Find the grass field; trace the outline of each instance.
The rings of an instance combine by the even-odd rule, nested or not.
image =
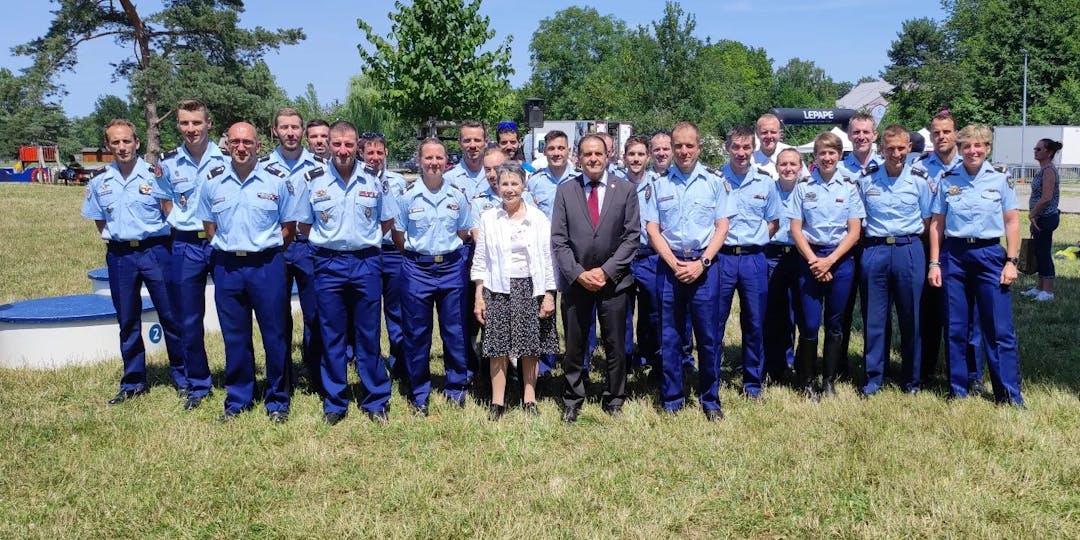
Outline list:
[[[1028,409],[1001,408],[980,397],[952,403],[932,391],[911,398],[892,388],[864,403],[846,383],[839,397],[813,405],[784,388],[770,388],[763,404],[744,402],[731,385],[722,391],[727,420],[710,425],[694,407],[676,416],[661,415],[640,385],[621,418],[611,419],[589,402],[576,426],[560,424],[556,382],[544,384],[540,418],[530,419],[516,409],[499,423],[488,423],[484,407],[470,403],[463,412],[434,399],[431,418],[409,416],[404,398],[394,393],[389,425],[374,425],[355,409],[333,429],[321,423],[318,398],[298,392],[289,423],[275,427],[258,411],[221,426],[213,421],[222,409],[223,388],[200,409],[186,413],[168,385],[164,357],[152,358],[153,392],[127,405],[106,408],[120,375],[120,361],[56,371],[0,370],[0,538],[338,538],[342,537],[479,538],[539,537],[543,538],[872,537],[1080,538],[1080,285],[1080,262],[1061,262],[1056,302],[1038,305],[1017,296],[1014,304]],[[40,296],[89,292],[86,270],[103,265],[104,251],[90,223],[78,217],[82,189],[0,184],[0,303]],[[1080,241],[1080,216],[1067,216],[1056,238],[1060,246]],[[219,380],[224,355],[219,335],[208,335],[208,349]],[[738,330],[733,321],[728,327],[727,357],[738,358]]]

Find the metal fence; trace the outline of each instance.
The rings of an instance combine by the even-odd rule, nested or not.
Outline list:
[[[1013,165],[1008,165],[1009,176],[1024,183],[1031,182],[1039,171],[1039,166]],[[1057,168],[1060,182],[1065,183],[1080,183],[1080,165],[1071,165],[1069,166],[1060,166]]]

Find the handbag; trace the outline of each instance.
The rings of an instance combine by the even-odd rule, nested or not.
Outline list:
[[[1024,274],[1033,274],[1037,272],[1038,266],[1035,250],[1031,238],[1023,238],[1020,245],[1018,271]]]

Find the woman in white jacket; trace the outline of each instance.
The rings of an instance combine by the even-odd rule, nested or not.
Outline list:
[[[498,190],[502,204],[483,213],[480,218],[471,275],[476,285],[475,316],[484,329],[481,339],[481,355],[489,358],[492,389],[490,418],[495,421],[505,413],[506,376],[510,357],[518,358],[522,368],[524,386],[523,409],[527,414],[537,414],[535,388],[538,370],[538,356],[558,352],[558,338],[554,317],[554,292],[556,288],[550,244],[550,222],[541,210],[524,202],[522,196],[525,189],[525,174],[521,166],[511,162],[497,168]]]

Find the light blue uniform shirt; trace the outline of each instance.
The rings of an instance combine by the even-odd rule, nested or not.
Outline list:
[[[885,167],[870,167],[869,173],[859,179],[866,216],[864,223],[864,234],[868,237],[882,237],[921,234],[925,229],[923,219],[930,218],[930,206],[932,199],[925,171],[913,171],[911,166],[905,166],[898,177],[889,177]]]
[[[482,192],[489,187],[485,170],[482,165],[477,172],[470,171],[465,163],[464,158],[463,160],[449,170],[444,173],[444,180],[455,186],[466,194],[467,201],[471,199]]]
[[[304,148],[300,156],[291,168],[280,152],[280,146],[272,152],[259,160],[258,166],[268,170],[273,174],[284,180],[297,205],[304,205],[306,200],[306,192],[310,182],[325,176],[331,167],[329,160],[316,155]]]
[[[857,179],[864,175],[867,169],[872,165],[883,166],[884,160],[881,155],[876,152],[872,152],[865,168],[859,163],[855,156],[854,152],[850,152],[838,165],[838,172],[853,179]]]
[[[175,229],[181,231],[203,231],[203,222],[198,216],[197,207],[201,199],[201,188],[209,176],[209,172],[220,166],[229,166],[230,158],[222,153],[219,147],[211,140],[202,156],[200,161],[197,165],[186,148],[182,145],[173,151],[165,154],[160,164],[162,175],[157,180],[157,197],[172,201],[173,207],[168,216],[168,223]]]
[[[1004,218],[1003,212],[1018,209],[1016,193],[1006,174],[996,170],[988,162],[984,162],[981,168],[973,178],[962,165],[951,169],[941,178],[938,191],[931,206],[932,213],[944,215],[945,219],[945,237],[951,237],[990,239],[999,238],[1005,234]]]
[[[650,246],[646,229],[645,213],[642,211],[645,207],[647,203],[646,194],[651,199],[654,188],[652,185],[653,179],[662,175],[655,172],[650,168],[644,172],[641,183],[634,184],[639,204],[640,230],[640,238],[642,246]],[[668,172],[664,170],[664,176]]]
[[[142,158],[138,158],[128,179],[123,178],[116,163],[112,163],[102,172],[91,179],[86,189],[86,195],[81,211],[83,217],[94,220],[106,221],[101,235],[102,239],[120,241],[141,240],[170,234],[170,228],[161,210],[158,198],[154,190],[155,178],[153,170]]]
[[[771,244],[786,245],[795,245],[790,236],[790,220],[791,196],[794,192],[794,185],[791,191],[784,192],[778,179],[774,184],[781,202],[781,215],[778,221],[778,228],[770,242]]]
[[[383,221],[394,219],[396,212],[396,206],[388,194],[384,192],[384,185],[379,179],[364,170],[362,162],[357,162],[349,179],[342,178],[334,166],[327,167],[328,173],[313,179],[308,186],[305,200],[299,203],[302,208],[298,221],[312,225],[308,238],[310,243],[319,247],[340,251],[352,251],[381,246],[383,234],[381,228]]]
[[[662,235],[670,247],[677,255],[681,252],[706,249],[714,233],[716,219],[729,218],[735,214],[733,200],[729,197],[730,187],[720,173],[698,163],[689,174],[684,174],[674,164],[670,167],[667,175],[657,178],[652,184],[651,194],[645,193],[646,204],[642,209],[645,221],[657,223]]]
[[[740,179],[733,171],[730,165],[726,165],[720,170],[732,189],[729,197],[735,200],[736,214],[731,220],[730,227],[724,242],[725,246],[766,245],[770,240],[768,221],[779,220],[782,214],[782,207],[775,183],[766,171],[755,167],[750,167],[746,175]]]
[[[961,164],[962,159],[958,152],[954,153],[953,159],[947,163],[943,162],[936,153],[931,152],[920,157],[911,167],[916,170],[921,170],[926,172],[930,190],[932,196],[936,194],[938,184],[943,175],[949,170]]]
[[[542,169],[533,175],[527,180],[526,185],[528,192],[532,195],[535,205],[544,212],[547,217],[551,220],[553,209],[553,205],[557,187],[568,179],[580,173],[573,167],[567,166],[562,176],[556,177],[549,167]]]
[[[622,180],[626,180],[627,176],[625,170],[621,169],[614,163],[609,163],[607,166],[607,172],[610,177]]]
[[[802,232],[810,244],[822,246],[838,246],[847,233],[848,219],[862,219],[866,217],[864,207],[855,182],[838,169],[830,181],[825,182],[820,175],[820,171],[816,169],[808,180],[797,184],[790,198],[789,219],[802,220]]]
[[[472,226],[471,210],[465,195],[457,188],[444,179],[442,186],[434,193],[426,187],[422,180],[417,180],[406,191],[398,203],[398,214],[394,224],[394,230],[405,233],[405,250],[425,255],[443,255],[455,251],[463,245],[457,231],[468,231]]]
[[[238,251],[255,252],[282,246],[281,224],[297,220],[300,216],[296,202],[286,185],[285,179],[257,166],[242,184],[231,167],[220,166],[222,170],[216,174],[214,169],[203,187],[198,209],[198,219],[216,224],[216,231],[211,242],[213,248],[224,251]]]
[[[393,217],[397,217],[398,202],[408,185],[407,180],[400,174],[384,169],[380,178],[384,195],[387,199],[387,203],[392,205],[393,211]],[[388,231],[383,237],[382,244],[392,246],[394,245],[392,239],[392,232]]]
[[[471,218],[473,227],[479,227],[480,223],[480,216],[489,209],[500,207],[502,203],[502,197],[491,188],[489,183],[487,189],[475,196],[471,201]]]

